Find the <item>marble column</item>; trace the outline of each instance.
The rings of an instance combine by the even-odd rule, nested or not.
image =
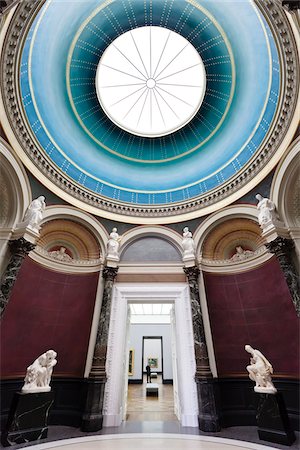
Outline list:
[[[200,274],[198,267],[194,266],[192,267],[185,267],[184,271],[187,277],[189,286],[193,327],[196,365],[195,379],[197,386],[198,401],[199,413],[198,418],[200,431],[215,432],[220,430],[219,412],[217,402],[217,387],[211,373],[207,349],[202,313],[200,304],[200,300],[198,279]]]
[[[0,316],[2,316],[8,303],[10,295],[12,291],[14,285],[19,273],[22,263],[26,255],[35,248],[35,244],[31,243],[22,237],[21,238],[14,240],[9,241],[8,245],[11,253],[11,256],[7,267],[3,275],[1,284],[0,293]]]
[[[109,328],[114,281],[118,271],[118,268],[108,267],[104,267],[102,274],[104,281],[103,297],[97,332],[96,342],[91,370],[87,382],[87,393],[85,409],[82,421],[82,430],[90,432],[97,431],[102,429],[103,417],[102,413],[104,396],[105,384],[107,379],[106,374],[106,363],[107,347]]]
[[[292,254],[294,250],[294,244],[293,240],[279,236],[270,242],[266,243],[265,245],[269,252],[275,254],[281,267],[289,289],[296,312],[298,317],[300,317],[300,302],[299,281],[299,277],[294,262],[292,258]]]

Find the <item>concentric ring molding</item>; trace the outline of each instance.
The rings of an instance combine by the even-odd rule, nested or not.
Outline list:
[[[186,202],[166,207],[158,207],[138,206],[112,201],[96,195],[81,187],[69,178],[58,171],[56,166],[44,155],[39,151],[36,141],[32,139],[32,134],[26,122],[21,115],[20,99],[17,95],[17,87],[12,74],[16,75],[16,65],[21,43],[18,39],[20,32],[19,24],[29,19],[33,4],[21,5],[10,24],[7,38],[2,54],[3,67],[2,78],[2,98],[7,114],[3,118],[3,123],[5,130],[14,146],[27,166],[33,171],[38,178],[59,195],[75,205],[94,213],[119,220],[124,220],[135,223],[147,222],[158,223],[162,222],[169,223],[203,215],[225,205],[241,196],[255,185],[277,162],[288,143],[296,127],[296,121],[293,117],[298,97],[297,60],[295,46],[289,25],[286,18],[280,9],[272,2],[268,2],[268,14],[276,16],[276,34],[285,34],[284,43],[279,39],[282,66],[289,69],[289,75],[282,94],[281,103],[286,110],[278,114],[269,134],[265,140],[265,145],[246,167],[247,171],[234,177],[219,189],[212,190],[207,194]],[[7,43],[10,38],[10,51],[13,47],[14,52],[8,53]],[[295,56],[285,63],[286,54]],[[28,151],[27,156],[24,152],[23,147]],[[242,186],[237,186],[240,180]],[[38,171],[35,164],[39,167]]]

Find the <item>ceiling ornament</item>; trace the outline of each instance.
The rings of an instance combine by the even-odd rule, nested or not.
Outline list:
[[[275,165],[284,149],[280,148],[293,121],[298,96],[299,82],[295,42],[287,18],[275,1],[257,2],[259,9],[253,3],[245,0],[239,8],[239,21],[235,20],[236,8],[230,2],[225,13],[219,2],[210,2],[208,11],[195,0],[169,2],[165,1],[124,2],[116,1],[79,2],[58,22],[60,2],[26,1],[19,6],[9,23],[2,49],[1,96],[5,113],[3,123],[6,134],[22,160],[38,179],[54,192],[74,205],[98,215],[136,223],[167,223],[204,215],[225,205],[247,192]],[[203,101],[195,115],[178,130],[162,136],[149,138],[129,133],[115,124],[105,113],[97,96],[96,83],[97,68],[106,49],[122,35],[143,26],[168,29],[188,40],[197,51],[204,65],[206,77],[206,86]],[[259,41],[260,53],[253,43]],[[248,89],[252,84],[256,92]]]

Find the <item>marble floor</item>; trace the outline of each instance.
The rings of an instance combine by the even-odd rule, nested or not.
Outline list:
[[[127,434],[122,435],[118,435],[96,436],[64,440],[56,442],[40,444],[27,447],[36,450],[44,450],[54,448],[57,450],[154,450],[219,450],[267,450],[276,449],[273,447],[267,447],[263,445],[239,441],[213,437],[167,434]]]

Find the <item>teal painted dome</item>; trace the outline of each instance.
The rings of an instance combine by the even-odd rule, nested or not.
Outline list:
[[[116,207],[121,214],[123,205],[129,216],[131,207],[143,216],[143,210],[149,208],[147,214],[151,218],[151,207],[163,215],[170,206],[180,212],[193,203],[193,208],[201,215],[202,204],[217,203],[218,197],[228,191],[228,183],[238,175],[245,172],[268,138],[278,110],[281,84],[280,54],[274,33],[260,9],[251,1],[245,0],[224,2],[192,0],[113,0],[109,1],[51,0],[40,6],[26,34],[20,55],[19,85],[24,117],[42,158],[50,162],[59,175],[60,190],[63,176],[65,186],[77,186],[77,199],[102,210]],[[129,131],[110,116],[102,105],[97,92],[97,70],[107,49],[111,46],[120,52],[118,65],[114,58],[105,61],[107,76],[116,85],[114,71],[122,72],[128,78],[125,95],[142,110],[147,89],[130,87],[133,83],[147,84],[149,65],[159,66],[165,77],[160,76],[153,95],[157,116],[164,106],[165,117],[169,106],[170,112],[180,117],[190,94],[180,88],[177,93],[174,84],[184,84],[178,73],[192,71],[189,54],[178,44],[172,46],[166,37],[174,34],[183,38],[194,50],[202,63],[205,79],[203,95],[191,117],[175,129],[162,135],[144,136],[133,130]],[[153,41],[152,62],[145,43],[133,40],[136,52],[134,65],[126,55],[126,45],[121,52],[116,45],[121,36],[146,27],[153,31],[158,28],[165,30],[164,38]],[[112,98],[117,94],[116,87],[112,86]],[[53,173],[49,181],[56,183]],[[106,104],[111,100],[107,94]],[[194,98],[200,93],[196,89]]]

